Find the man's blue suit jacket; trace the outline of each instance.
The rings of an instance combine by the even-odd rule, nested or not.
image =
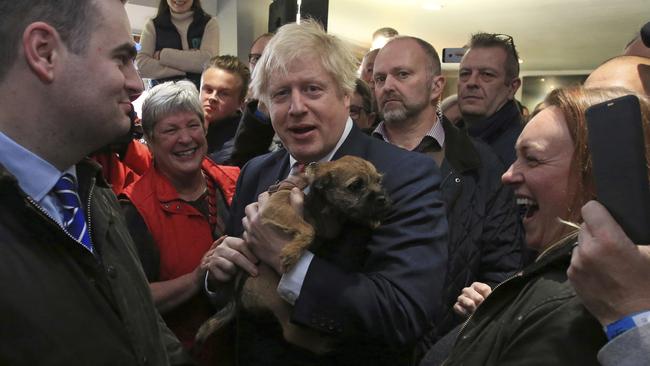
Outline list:
[[[379,227],[371,232],[364,233],[351,227],[344,229],[343,236],[335,247],[348,249],[322,255],[316,254],[311,263],[292,313],[292,322],[316,329],[340,340],[341,344],[337,351],[327,357],[316,357],[282,341],[280,329],[273,322],[243,315],[238,325],[239,365],[339,364],[374,365],[391,365],[408,364],[410,347],[430,326],[441,297],[447,266],[447,225],[445,211],[438,188],[440,181],[439,171],[433,160],[422,154],[409,152],[368,136],[354,127],[335,155],[334,159],[347,155],[359,156],[373,163],[383,175],[383,184],[392,202],[391,211]],[[269,186],[287,177],[289,170],[289,155],[283,149],[251,160],[242,170],[233,202],[228,227],[229,235],[241,237],[245,205],[256,201],[259,194],[267,190]]]

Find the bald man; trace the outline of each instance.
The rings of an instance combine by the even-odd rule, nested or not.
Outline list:
[[[380,49],[375,49],[370,51],[365,55],[363,59],[360,67],[361,71],[361,79],[363,80],[371,86],[371,89],[374,88],[374,81],[372,78],[375,59]]]
[[[649,246],[634,246],[603,205],[591,200],[581,210],[584,223],[580,231],[579,245],[573,253],[568,274],[570,281],[584,304],[601,323],[605,328],[609,341],[598,353],[598,360],[602,366],[632,366],[650,363],[650,322],[642,326],[641,318],[650,319],[650,299],[647,295],[650,255]],[[585,82],[585,87],[600,87],[615,86],[624,87],[643,95],[650,96],[650,59],[636,56],[619,56],[606,62],[593,71]],[[623,271],[616,270],[625,267]]]
[[[592,72],[584,83],[585,87],[609,87],[616,86],[623,87],[644,95],[650,96],[650,58],[635,56],[618,56],[607,61],[601,65]]]
[[[633,56],[639,56],[647,58],[650,58],[650,49],[644,43],[639,33],[633,40],[629,42],[624,51],[622,55]]]

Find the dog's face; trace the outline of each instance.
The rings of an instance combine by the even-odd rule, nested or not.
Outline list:
[[[371,163],[361,158],[350,156],[346,156],[335,161],[308,165],[305,172],[312,182],[309,194],[315,193],[324,198],[327,204],[337,209],[344,216],[354,222],[374,228],[378,226],[390,207],[390,203],[381,183],[382,176]]]

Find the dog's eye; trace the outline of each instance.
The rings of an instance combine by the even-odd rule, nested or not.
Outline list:
[[[357,192],[363,189],[365,185],[364,181],[361,179],[355,179],[354,181],[350,183],[347,187],[348,190],[353,192]]]

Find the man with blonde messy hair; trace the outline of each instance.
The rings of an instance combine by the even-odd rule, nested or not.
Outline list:
[[[259,99],[270,103],[269,86],[273,75],[286,77],[289,71],[289,66],[292,61],[296,61],[307,56],[317,61],[334,80],[336,86],[343,92],[349,96],[354,90],[356,83],[356,71],[357,62],[348,45],[340,39],[323,32],[315,23],[304,20],[302,26],[295,24],[290,24],[284,27],[300,30],[303,34],[297,34],[293,37],[274,37],[268,45],[269,50],[259,61],[253,73],[253,79],[251,85],[253,92]]]
[[[273,126],[283,144],[283,149],[251,160],[242,170],[227,230],[229,236],[214,249],[207,261],[209,289],[217,302],[226,301],[236,272],[241,269],[253,276],[272,270],[282,278],[276,292],[291,308],[291,322],[336,341],[331,353],[316,355],[288,343],[273,318],[243,312],[238,323],[239,365],[335,364],[374,365],[408,365],[413,345],[425,331],[438,304],[439,298],[427,294],[442,292],[447,255],[447,225],[438,187],[440,180],[439,171],[431,159],[397,148],[366,135],[354,125],[348,114],[350,98],[354,90],[356,63],[347,45],[339,39],[325,33],[317,23],[306,21],[301,24],[284,25],[271,40],[254,70],[252,86],[255,96],[268,106]],[[304,252],[296,265],[284,274],[278,256],[287,239],[284,234],[264,225],[259,218],[266,208],[269,185],[287,177],[291,169],[307,163],[334,160],[346,155],[359,156],[373,163],[383,175],[383,185],[392,204],[386,218],[377,229],[363,229],[347,223],[340,237],[320,247],[330,249]],[[303,193],[296,188],[292,192],[292,204],[302,210]]]

